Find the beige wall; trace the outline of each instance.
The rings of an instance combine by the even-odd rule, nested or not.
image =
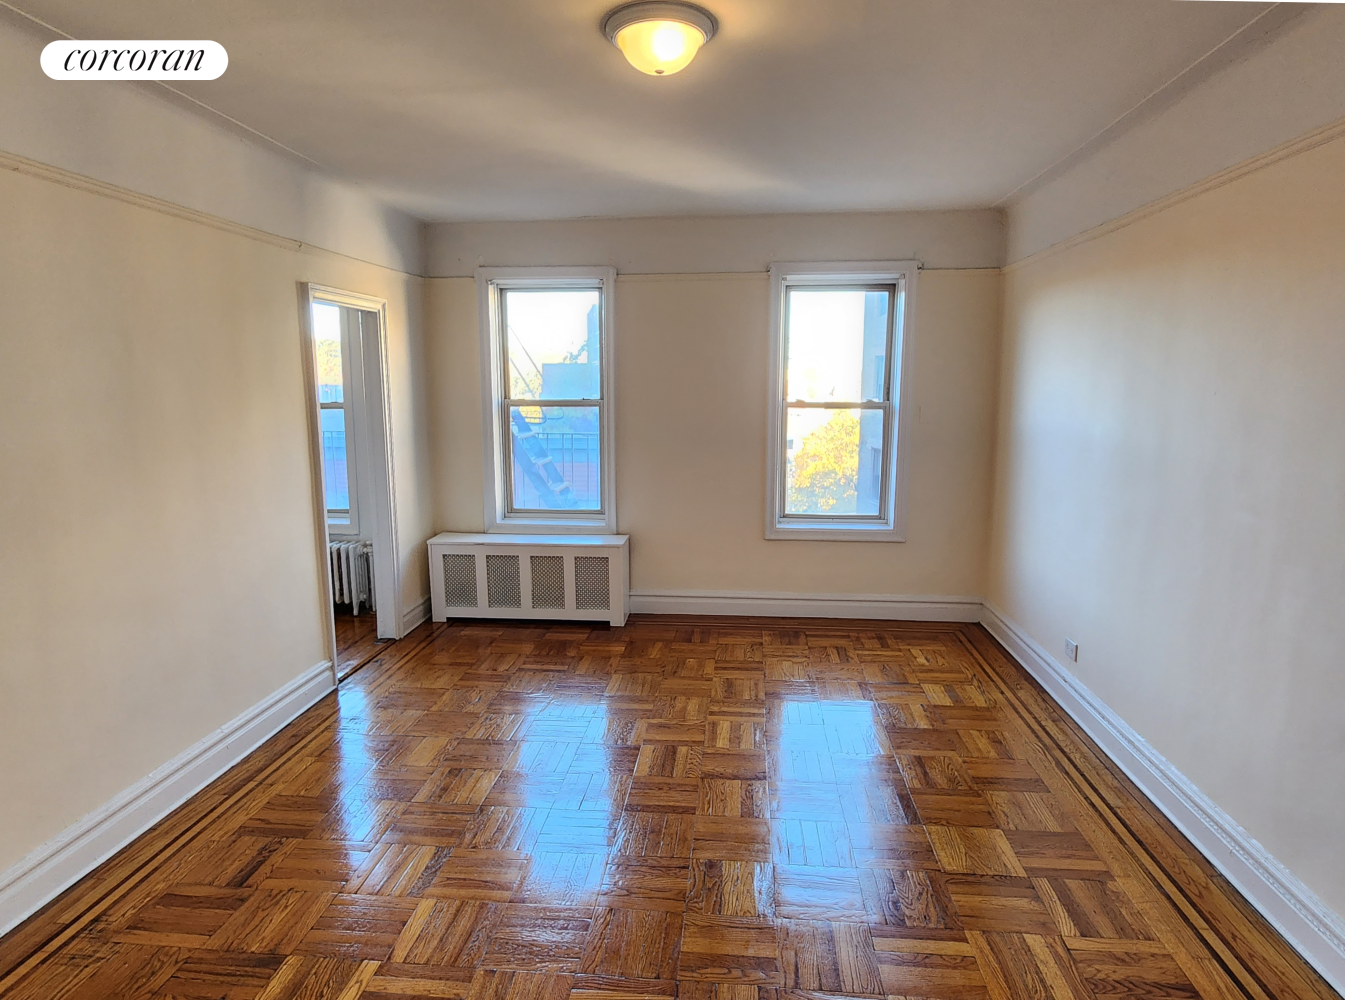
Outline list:
[[[764,530],[769,278],[764,273],[621,275],[616,286],[617,476],[619,529],[632,535],[632,589],[640,590],[981,596],[988,510],[1001,279],[998,270],[927,270],[920,275],[911,365],[919,421],[912,426],[908,530],[906,543],[765,541]],[[426,327],[435,469],[435,520],[441,530],[480,530],[483,523],[480,380],[474,280],[447,278],[426,281]]]
[[[1329,3],[1278,4],[1250,27],[1111,124],[1104,132],[1030,182],[1012,198],[1008,261],[1015,261],[1152,202],[1345,115],[1345,61],[1339,57],[1345,42],[1345,7]]]
[[[301,358],[297,282],[309,280],[388,298],[395,455],[405,574],[402,606],[414,607],[427,595],[423,543],[430,531],[429,494],[420,477],[428,458],[420,380],[420,279],[319,251],[299,252],[44,179],[0,170],[0,299],[5,306],[0,346],[0,749],[0,870],[325,658]]]
[[[230,131],[223,120],[175,97],[157,85],[66,87],[49,80],[40,68],[40,51],[56,36],[0,4],[0,150],[309,244],[405,272],[423,274],[419,223],[416,219],[385,205],[364,188],[317,173],[308,163],[242,130]]]
[[[610,265],[623,274],[718,274],[767,270],[770,261],[811,260],[919,260],[927,268],[999,268],[1005,261],[1006,215],[998,209],[969,210],[584,219],[517,222],[437,223],[426,225],[425,243],[426,277],[473,277],[477,266],[521,266]]]
[[[1241,178],[1100,238],[1011,269],[1006,276],[1005,335],[989,598],[1059,660],[1066,635],[1079,642],[1078,677],[1338,912],[1345,912],[1341,833],[1345,826],[1345,668],[1345,446],[1345,140],[1338,140]]]

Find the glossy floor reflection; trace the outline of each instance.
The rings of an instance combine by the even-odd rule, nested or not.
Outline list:
[[[337,703],[318,708],[206,799],[65,900],[42,934],[32,928],[0,945],[0,987],[14,997],[368,1000],[415,997],[612,1000],[666,997],[772,1000],[788,991],[861,997],[1011,998],[1322,996],[1320,983],[1186,859],[1180,877],[1200,892],[1182,894],[1156,859],[1174,843],[1103,769],[1080,770],[1089,753],[976,626],[644,621],[614,630],[453,625],[423,629],[344,684]],[[1134,828],[1161,846],[1140,846]]]

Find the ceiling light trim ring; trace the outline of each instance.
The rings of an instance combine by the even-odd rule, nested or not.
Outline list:
[[[689,25],[702,33],[705,42],[709,42],[718,31],[718,21],[711,12],[697,5],[679,0],[639,0],[613,9],[603,19],[601,29],[610,42],[616,45],[616,35],[621,29],[638,22],[656,20],[674,21]]]

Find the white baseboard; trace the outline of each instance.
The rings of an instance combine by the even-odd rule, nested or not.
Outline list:
[[[663,614],[799,617],[965,622],[980,621],[982,603],[979,598],[956,596],[933,596],[763,593],[702,591],[632,591],[630,595],[630,613]]]
[[[411,608],[403,610],[401,622],[403,636],[430,618],[431,612],[431,598],[427,596]]]
[[[1345,922],[1234,820],[1014,622],[987,603],[981,621],[992,634],[1187,837],[1338,992],[1345,993]]]
[[[325,659],[152,772],[0,873],[0,934],[6,933],[205,787],[333,689],[331,663]]]

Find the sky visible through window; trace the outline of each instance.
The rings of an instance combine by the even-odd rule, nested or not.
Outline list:
[[[861,290],[817,290],[791,289],[789,305],[789,358],[786,395],[792,400],[817,401],[859,401],[861,397],[866,292]]]

